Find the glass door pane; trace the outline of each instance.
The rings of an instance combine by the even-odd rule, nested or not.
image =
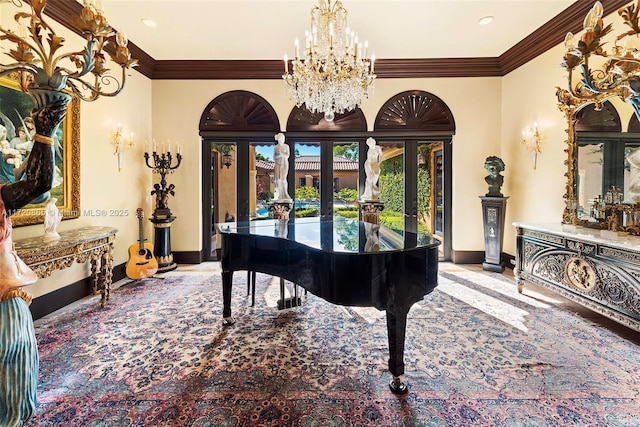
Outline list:
[[[294,145],[295,157],[294,165],[295,175],[294,195],[292,195],[295,201],[295,214],[297,218],[304,217],[320,216],[320,183],[321,173],[320,144],[301,144],[297,143]]]
[[[235,221],[237,217],[236,213],[237,203],[237,194],[235,156],[235,143],[213,143],[210,145],[211,159],[211,177],[209,190],[211,203],[209,207],[211,220],[211,256],[215,258],[216,250],[220,248],[220,242],[217,238],[215,224],[225,222]]]
[[[258,145],[253,145],[250,150],[250,162],[254,162],[250,166],[250,172],[252,176],[250,180],[255,186],[255,204],[252,206],[250,215],[253,220],[270,218],[270,213],[268,209],[268,203],[274,198],[274,165],[273,156],[274,144],[260,144]]]
[[[333,148],[333,210],[334,216],[341,216],[354,219],[358,219],[358,208],[357,201],[359,197],[358,190],[359,160],[359,150],[357,141],[352,143],[334,143]]]
[[[382,147],[383,155],[383,160],[381,164],[381,172],[378,183],[380,194],[380,200],[384,204],[384,208],[379,217],[380,224],[401,232],[403,232],[405,227],[404,223],[405,219],[405,196],[404,192],[405,186],[405,166],[404,143],[384,142],[378,144]]]

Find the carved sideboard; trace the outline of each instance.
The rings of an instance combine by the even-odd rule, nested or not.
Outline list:
[[[68,268],[75,262],[82,263],[91,262],[91,281],[93,293],[101,292],[101,304],[103,308],[110,296],[110,287],[112,280],[113,258],[113,251],[115,236],[118,230],[111,227],[92,226],[60,232],[60,240],[46,241],[41,237],[37,237],[14,240],[14,246],[20,258],[41,278],[50,276],[54,271]]]
[[[516,266],[514,270],[519,292],[522,292],[525,281],[529,281],[548,289],[631,328],[640,332],[640,236],[622,236],[612,239],[601,237],[599,230],[584,228],[570,229],[560,224],[532,224],[514,223],[516,230]]]

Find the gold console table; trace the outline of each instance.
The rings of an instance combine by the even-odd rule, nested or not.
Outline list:
[[[98,226],[91,226],[72,230],[60,232],[60,239],[53,241],[44,241],[41,236],[23,239],[14,240],[15,249],[22,260],[41,278],[49,277],[55,270],[62,270],[68,268],[75,262],[82,263],[91,261],[91,281],[93,294],[97,294],[98,289],[101,293],[101,307],[104,307],[110,296],[110,287],[112,280],[113,258],[113,251],[115,236],[118,230],[112,227]]]

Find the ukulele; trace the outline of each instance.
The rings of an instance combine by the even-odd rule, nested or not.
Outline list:
[[[130,279],[137,280],[153,276],[158,271],[158,263],[153,254],[153,245],[145,241],[143,233],[143,225],[142,221],[143,217],[143,209],[138,207],[136,214],[139,221],[139,236],[138,243],[131,245],[129,249],[129,260],[126,266],[126,274]]]

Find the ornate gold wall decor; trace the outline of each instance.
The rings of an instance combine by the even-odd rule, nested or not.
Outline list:
[[[51,191],[52,196],[58,199],[57,206],[63,214],[63,219],[70,219],[79,217],[80,211],[80,102],[78,98],[73,98],[67,108],[67,114],[57,133],[58,137],[55,139],[56,149],[56,164],[58,171],[55,178],[55,185]],[[1,123],[8,129],[8,133],[16,134],[17,130],[24,124],[24,117],[28,117],[34,105],[32,98],[20,90],[19,80],[19,74],[17,72],[0,79],[0,96],[3,100],[0,110],[2,114]],[[13,227],[43,223],[44,219],[44,209],[46,201],[39,203],[32,203],[11,216]],[[0,183],[6,183],[0,178]]]
[[[112,280],[113,258],[113,249],[117,229],[110,227],[95,226],[60,232],[60,240],[44,242],[41,237],[14,240],[14,245],[19,257],[41,278],[50,276],[54,271],[65,269],[76,263],[91,262],[91,279],[93,294],[101,292],[101,306],[104,307],[110,296],[110,287]]]

